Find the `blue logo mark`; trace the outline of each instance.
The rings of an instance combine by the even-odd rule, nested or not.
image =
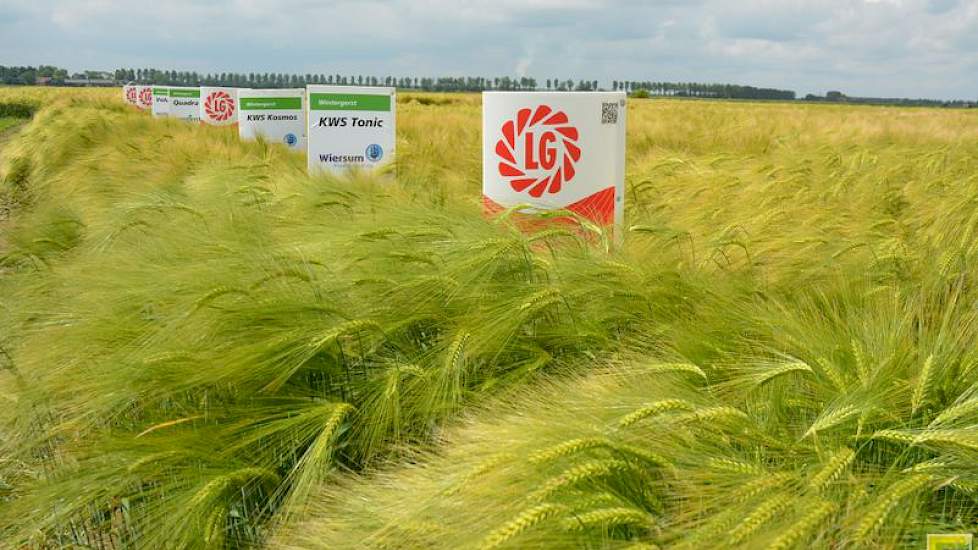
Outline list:
[[[383,156],[383,151],[382,147],[378,144],[370,144],[366,149],[366,155],[367,159],[373,162],[379,161]]]
[[[298,143],[298,139],[296,135],[292,133],[289,133],[284,136],[284,141],[289,147],[294,146]]]

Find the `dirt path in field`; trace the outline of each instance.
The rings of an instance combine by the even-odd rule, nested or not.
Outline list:
[[[7,249],[6,237],[6,226],[10,217],[13,205],[6,202],[0,194],[0,255]],[[15,137],[18,132],[27,124],[27,119],[24,122],[13,126],[4,130],[0,131],[0,165],[3,161],[3,154],[4,146]]]

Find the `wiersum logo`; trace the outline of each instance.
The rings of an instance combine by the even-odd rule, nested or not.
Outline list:
[[[570,182],[575,176],[575,164],[581,159],[581,150],[577,143],[579,136],[578,129],[572,125],[564,111],[555,111],[548,105],[539,105],[534,109],[528,108],[520,109],[514,119],[506,121],[501,127],[502,137],[498,141],[494,150],[499,158],[498,169],[500,176],[508,178],[511,186],[517,192],[526,192],[534,198],[540,198],[544,193],[555,194],[560,192],[564,184]]]
[[[227,120],[233,116],[235,111],[234,99],[226,92],[222,90],[218,90],[207,95],[204,102],[204,110],[208,117],[218,122]]]
[[[136,104],[138,100],[138,93],[136,87],[126,88],[126,98],[128,102],[132,104]]]
[[[153,101],[152,90],[149,88],[143,88],[139,93],[139,103],[147,107],[151,106]]]

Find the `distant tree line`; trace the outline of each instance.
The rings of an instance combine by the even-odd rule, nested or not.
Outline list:
[[[978,107],[978,102],[965,100],[943,100],[899,98],[855,97],[850,97],[839,91],[830,91],[824,96],[808,94],[804,97],[804,101],[817,102],[844,103],[857,104],[927,107],[966,108],[973,108]]]
[[[642,91],[653,96],[731,99],[780,100],[793,100],[797,97],[795,91],[729,84],[709,83],[632,81],[616,81],[612,83],[612,90],[621,90],[631,93]]]
[[[530,77],[425,77],[388,75],[381,77],[362,75],[258,72],[240,73],[201,73],[190,71],[121,68],[111,72],[92,71],[70,74],[67,70],[53,66],[17,66],[9,67],[0,65],[0,84],[13,85],[47,84],[52,85],[84,85],[89,82],[122,84],[128,82],[181,86],[218,86],[264,88],[304,87],[309,84],[372,86],[389,86],[404,89],[441,92],[476,92],[490,90],[524,90],[591,91],[602,89],[597,80],[581,80],[550,78],[540,81]],[[732,84],[614,80],[611,84],[611,90],[626,92],[638,97],[648,96],[723,99],[773,100],[796,100],[795,91]],[[964,100],[947,101],[920,99],[849,97],[838,91],[830,91],[825,96],[805,95],[805,101],[914,106],[958,107],[975,107],[977,102]]]
[[[70,77],[67,70],[51,66],[42,65],[38,67],[28,66],[15,66],[9,67],[0,65],[0,83],[8,85],[31,85],[36,84],[39,78],[50,78],[53,82],[62,83]]]

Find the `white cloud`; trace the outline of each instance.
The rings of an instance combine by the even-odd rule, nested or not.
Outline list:
[[[709,81],[726,81],[794,89],[802,93],[841,89],[851,94],[978,98],[978,0],[674,0],[335,0],[326,4],[317,0],[176,0],[154,3],[114,0],[0,0],[0,64],[60,64],[72,69],[152,66],[203,71],[272,71],[386,75],[526,75],[547,78]]]

